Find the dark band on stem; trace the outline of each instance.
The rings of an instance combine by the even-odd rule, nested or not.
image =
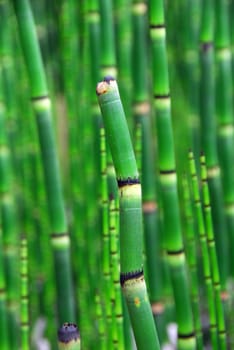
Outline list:
[[[54,239],[58,238],[70,236],[69,235],[67,232],[62,233],[64,232],[61,233],[51,233],[51,237],[52,239],[56,238]]]
[[[28,278],[28,274],[26,273],[22,273],[19,275],[23,278]]]
[[[184,249],[182,248],[183,249],[175,250],[167,250],[167,254],[171,256],[180,255],[184,253]]]
[[[150,24],[149,27],[151,29],[161,29],[165,28],[165,24]]]
[[[194,338],[195,337],[195,333],[194,332],[190,332],[192,333],[184,334],[178,333],[178,338],[181,339],[187,339]]]
[[[170,98],[170,94],[169,93],[167,94],[154,94],[153,98],[154,96],[154,99],[169,99]]]
[[[120,276],[120,282],[121,286],[123,286],[125,282],[132,279],[136,279],[141,277],[144,276],[143,271],[144,270],[139,270],[141,271],[137,271],[125,273],[121,273]]]
[[[130,185],[139,184],[140,182],[139,178],[130,178],[130,177],[126,179],[117,179],[118,186],[119,188],[123,187],[127,185]]]
[[[32,102],[41,100],[46,99],[50,98],[49,97],[48,95],[41,95],[43,96],[39,96],[31,97],[31,100]]]
[[[160,170],[159,173],[160,171],[160,175],[171,175],[176,173],[175,169],[172,169],[168,170]]]

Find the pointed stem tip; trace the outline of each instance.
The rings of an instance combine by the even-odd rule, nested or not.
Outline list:
[[[116,79],[111,76],[105,76],[103,80],[104,81],[99,82],[97,85],[96,91],[97,95],[101,95],[109,91],[110,89],[111,88],[118,89]]]

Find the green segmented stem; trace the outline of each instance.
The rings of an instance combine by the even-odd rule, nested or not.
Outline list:
[[[96,303],[95,312],[96,316],[98,325],[98,332],[99,340],[98,338],[99,349],[103,350],[107,350],[108,348],[107,344],[106,331],[106,324],[103,307],[101,301],[100,295],[98,293],[95,297],[95,305]]]
[[[110,148],[118,182],[120,203],[120,262],[121,282],[123,293],[125,297],[128,308],[134,334],[138,349],[160,349],[159,344],[151,310],[147,295],[146,287],[142,267],[143,263],[142,258],[142,218],[141,195],[141,187],[139,181],[135,158],[124,112],[121,102],[116,81],[112,78],[106,77],[102,82],[98,83],[96,91],[106,130],[106,136]]]
[[[9,345],[8,328],[7,316],[6,297],[6,288],[5,273],[4,262],[3,245],[2,230],[1,228],[0,243],[0,325],[1,337],[0,344],[2,349],[7,350],[9,349]],[[2,114],[5,113],[2,102],[1,100],[0,109],[0,121],[3,119]],[[2,153],[0,148],[0,159],[1,157],[1,153]]]
[[[190,273],[191,293],[192,304],[194,320],[194,324],[197,343],[197,349],[204,350],[204,346],[202,336],[201,313],[201,304],[199,292],[198,265],[197,267],[197,239],[195,229],[195,222],[193,212],[190,189],[189,186],[188,179],[185,174],[182,180],[184,208],[184,219],[185,223],[184,227],[185,237],[185,242],[186,256],[188,263]]]
[[[168,65],[166,47],[166,30],[165,26],[163,1],[158,0],[156,1],[150,1],[150,8],[149,12],[150,18],[150,31],[152,55],[153,81],[154,106],[156,114],[156,124],[158,140],[158,160],[160,175],[160,181],[164,221],[163,221],[165,233],[165,247],[167,251],[167,255],[171,278],[176,310],[176,320],[178,324],[178,349],[195,349],[196,344],[191,303],[189,293],[186,264],[183,246],[180,218],[179,203],[177,185],[177,177],[175,167],[174,142],[171,118],[171,107],[169,81]]]
[[[101,66],[100,69],[102,76],[109,75],[116,77],[117,73],[116,64],[115,38],[114,27],[113,10],[112,12],[113,6],[112,0],[99,0],[100,17],[101,21],[100,23],[101,45],[101,53],[100,62]]]
[[[115,290],[114,281],[116,278],[116,274],[117,276],[117,282],[119,285],[119,263],[118,259],[116,262],[116,249],[117,249],[115,236],[116,234],[116,221],[115,202],[114,198],[110,198],[109,203],[108,209],[109,215],[109,242],[110,270],[110,298],[112,309],[112,323],[110,328],[111,332],[112,348],[117,348],[119,347],[118,340],[117,321],[114,309],[115,305]]]
[[[111,199],[110,201],[109,210],[110,238],[110,260],[111,266],[112,288],[112,301],[114,309],[115,324],[116,330],[116,339],[114,344],[116,348],[120,349],[124,348],[123,318],[122,301],[121,290],[119,282],[119,232],[118,225],[119,213],[118,206],[115,200]]]
[[[217,320],[218,337],[219,343],[218,349],[222,349],[225,350],[227,345],[226,338],[226,333],[225,322],[224,311],[221,298],[221,290],[219,269],[217,257],[216,252],[216,243],[214,239],[213,227],[212,220],[211,211],[210,198],[208,184],[206,164],[205,156],[203,154],[200,158],[201,168],[202,192],[204,211],[204,216],[205,224],[207,235],[207,241],[208,245],[211,270],[214,293],[216,310]]]
[[[132,32],[131,9],[131,0],[118,0],[114,2],[114,10],[116,42],[116,57],[118,72],[118,81],[119,89],[127,120],[130,131],[132,131],[131,104],[132,87],[131,70],[131,61],[132,39]]]
[[[184,15],[181,19],[185,21],[184,32],[182,34],[184,38],[184,47],[185,81],[185,98],[188,103],[188,113],[190,140],[190,144],[194,151],[195,155],[195,159],[199,159],[200,135],[199,103],[199,53],[198,49],[199,41],[199,29],[200,25],[199,21],[200,17],[200,0],[196,0],[191,3],[189,0],[184,0]]]
[[[0,120],[0,194],[0,210],[3,241],[3,249],[4,265],[6,282],[8,318],[8,322],[10,341],[10,346],[13,350],[18,348],[18,338],[19,332],[18,323],[19,287],[19,272],[18,268],[19,264],[18,239],[18,228],[15,196],[14,198],[13,173],[11,163],[12,160],[10,150],[8,144],[6,116],[5,106],[3,104],[4,86],[1,78],[0,85],[0,101],[1,105]],[[2,78],[2,70],[1,72],[1,76]]]
[[[217,322],[215,301],[214,296],[215,296],[212,281],[212,276],[208,245],[207,238],[207,234],[203,215],[202,206],[199,189],[198,178],[197,176],[195,162],[192,150],[189,153],[189,163],[192,185],[192,189],[194,204],[195,217],[197,221],[198,230],[200,247],[202,260],[202,267],[205,286],[206,300],[208,306],[208,310],[210,326],[210,330],[212,349],[218,349],[217,326]]]
[[[105,131],[104,127],[100,127],[100,158],[101,184],[100,188],[101,196],[101,204],[102,226],[102,240],[103,244],[102,245],[102,270],[104,277],[104,285],[105,283],[105,277],[109,272],[110,261],[109,250],[109,229],[108,206],[108,194],[107,171],[107,165],[106,144]],[[102,335],[99,340],[101,348],[105,348],[109,345],[108,341],[110,338],[110,332],[107,332],[107,323],[105,319],[103,321],[101,318],[101,322],[100,328],[101,326]],[[106,287],[103,292],[105,297],[109,297],[107,290],[109,291]],[[100,306],[99,308],[99,314],[101,311]],[[106,304],[103,305],[106,307]]]
[[[216,89],[216,104],[217,126],[217,134],[220,169],[221,168],[225,208],[225,214],[227,222],[228,237],[229,241],[229,247],[233,246],[234,242],[234,179],[233,175],[234,171],[234,165],[233,161],[234,157],[234,131],[233,98],[233,87],[232,64],[232,55],[230,43],[230,39],[228,13],[228,4],[222,0],[214,0],[215,24],[214,44],[215,42],[216,79],[215,83]],[[233,277],[234,274],[234,255],[230,249],[230,272]]]
[[[70,254],[70,240],[67,231],[67,225],[63,198],[58,160],[52,123],[52,114],[50,98],[48,96],[46,78],[35,28],[33,15],[28,0],[19,1],[15,0],[13,2],[19,30],[20,40],[23,52],[29,79],[31,92],[33,109],[36,117],[38,131],[41,150],[44,174],[48,205],[50,221],[52,248],[53,248],[56,283],[58,317],[61,324],[68,319],[73,321],[75,317],[73,289],[73,285],[71,273]]]
[[[6,296],[6,286],[4,272],[3,261],[4,263],[3,257],[2,250],[2,239],[1,237],[0,248],[1,248],[0,255],[0,261],[1,265],[0,270],[0,325],[1,337],[0,344],[2,349],[4,350],[8,350],[9,348],[9,341],[8,330],[7,317]]]
[[[100,42],[101,46],[100,59],[100,71],[101,75],[99,78],[109,75],[116,78],[117,76],[116,56],[115,33],[114,29],[113,6],[113,0],[99,0],[100,22]],[[116,177],[113,164],[109,147],[107,145],[107,159],[108,165],[107,169],[108,177],[109,189],[109,193],[112,193],[116,198],[117,194]]]
[[[80,350],[81,346],[80,339],[80,335],[79,333],[76,325],[72,323],[64,323],[60,329],[58,331],[58,342],[59,350]]]
[[[21,334],[21,345],[20,349],[23,350],[28,350],[30,349],[30,345],[29,324],[29,301],[28,278],[28,251],[27,240],[25,236],[21,237],[20,250],[20,274],[21,286],[20,290],[21,290],[20,297],[21,299],[20,304],[20,308]]]
[[[147,271],[149,290],[149,295],[155,319],[159,318],[163,318],[162,289],[161,249],[159,228],[158,221],[158,206],[156,200],[155,173],[155,158],[153,140],[153,125],[150,112],[149,95],[147,60],[147,7],[145,2],[136,0],[132,4],[133,40],[132,66],[133,94],[133,114],[135,125],[140,125],[141,135],[140,146],[141,144],[141,172],[143,211],[143,218],[145,242]]]
[[[218,258],[220,271],[221,285],[222,290],[225,291],[227,286],[227,280],[229,269],[229,259],[227,230],[224,212],[223,191],[218,157],[217,142],[217,134],[216,130],[217,126],[217,122],[215,118],[215,78],[214,55],[213,39],[214,35],[214,2],[212,0],[202,2],[202,9],[201,28],[200,39],[201,43],[200,54],[201,78],[200,89],[200,105],[201,135],[202,147],[206,157],[207,170],[208,174],[208,181],[212,206],[212,215],[215,238]],[[222,259],[224,255],[226,259]]]
[[[103,246],[102,270],[104,278],[104,289],[105,305],[106,319],[107,317],[106,326],[106,334],[108,347],[112,349],[112,336],[111,332],[112,328],[112,314],[111,291],[111,287],[112,283],[111,279],[110,258],[110,237],[109,216],[109,212],[108,205],[109,207],[108,196],[107,169],[107,161],[106,148],[105,141],[106,143],[105,134],[105,129],[102,127],[100,130],[101,145],[100,149],[101,153],[101,189],[102,211],[102,246]]]

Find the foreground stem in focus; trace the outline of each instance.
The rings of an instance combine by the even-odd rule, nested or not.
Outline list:
[[[120,279],[123,292],[128,308],[136,343],[138,349],[151,350],[160,349],[158,338],[148,297],[142,267],[143,263],[142,246],[143,241],[142,232],[142,219],[141,188],[135,158],[129,132],[116,81],[112,77],[107,77],[97,85],[97,93],[106,131],[107,140],[109,144],[117,177],[120,205],[120,264],[121,274]]]

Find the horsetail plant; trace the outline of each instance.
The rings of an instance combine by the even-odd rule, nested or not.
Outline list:
[[[3,246],[2,228],[1,227],[0,238],[0,319],[1,339],[0,344],[2,349],[7,350],[9,349],[9,345],[8,326],[9,325],[8,318],[7,304],[6,291],[6,281],[5,272]],[[3,127],[5,125],[1,122],[3,122],[5,118],[5,110],[4,105],[2,99],[0,102],[0,121],[1,123]],[[4,138],[0,144],[0,159],[3,157],[6,150],[6,146]],[[1,130],[5,130],[3,129],[1,128]]]
[[[119,256],[118,223],[118,213],[117,202],[114,198],[110,198],[109,203],[109,221],[110,243],[110,262],[111,284],[111,302],[113,310],[112,327],[112,338],[113,348],[120,349],[124,348],[123,320],[122,303],[122,299],[121,290],[119,282]]]
[[[29,321],[29,299],[28,276],[28,247],[27,238],[24,236],[21,237],[20,248],[20,282],[21,286],[20,291],[20,312],[21,330],[20,328],[21,338],[20,342],[21,346],[20,349],[23,350],[29,350],[30,348],[30,341],[29,326],[30,328]]]
[[[215,26],[215,32],[214,36],[215,50],[215,66],[216,78],[215,82],[216,96],[217,136],[219,157],[219,163],[221,169],[224,199],[225,213],[227,224],[229,247],[232,247],[234,243],[234,179],[233,175],[234,171],[234,132],[233,87],[232,62],[232,55],[230,39],[230,32],[228,14],[228,5],[226,1],[220,0],[214,0]],[[232,251],[230,251],[230,274],[233,279],[234,273],[234,261]]]
[[[108,143],[110,147],[118,184],[120,207],[120,280],[123,292],[128,308],[136,343],[138,349],[160,349],[158,338],[148,297],[142,268],[143,264],[142,255],[142,243],[143,243],[142,230],[141,187],[134,154],[124,112],[119,95],[117,83],[115,79],[111,77],[105,77],[103,81],[98,83],[96,90],[100,107],[102,114]]]
[[[186,258],[187,258],[190,275],[191,294],[194,323],[195,332],[197,344],[197,349],[202,350],[204,349],[204,346],[202,336],[201,309],[202,311],[201,304],[199,286],[198,266],[197,261],[197,240],[195,228],[195,221],[193,213],[193,207],[191,197],[191,192],[189,184],[188,178],[185,173],[182,179],[183,202],[184,204],[184,226],[185,248]]]
[[[209,191],[207,175],[206,162],[204,154],[202,154],[200,158],[201,168],[202,192],[203,204],[204,218],[207,237],[207,241],[209,253],[209,257],[211,269],[212,280],[214,292],[215,300],[216,312],[218,335],[218,349],[222,349],[225,350],[227,346],[226,337],[226,330],[225,323],[224,310],[221,298],[221,289],[219,269],[217,256],[216,249],[216,243],[214,238],[213,227],[211,212],[211,208]]]
[[[216,243],[217,253],[219,264],[221,282],[221,286],[224,296],[227,286],[227,279],[229,271],[229,261],[228,242],[226,221],[224,211],[223,192],[220,168],[219,164],[217,144],[217,121],[215,117],[215,91],[214,42],[214,1],[212,0],[202,2],[201,17],[200,44],[200,64],[201,68],[200,89],[200,112],[201,134],[201,143],[206,159],[207,172],[209,188],[212,206],[212,217]],[[222,256],[226,257],[225,262]]]
[[[205,299],[208,305],[209,322],[210,328],[210,333],[212,349],[218,350],[217,325],[216,309],[215,305],[214,292],[212,281],[212,277],[211,266],[209,256],[206,228],[202,209],[202,205],[199,188],[198,178],[196,170],[195,160],[192,151],[189,151],[189,165],[191,178],[192,194],[194,205],[194,213],[196,220],[199,240],[199,244],[201,253],[202,265],[202,269],[205,286]]]
[[[158,221],[158,205],[156,199],[155,164],[155,156],[153,140],[154,135],[151,115],[151,111],[149,99],[149,89],[147,63],[148,58],[146,41],[147,37],[147,7],[145,1],[132,1],[132,24],[133,32],[132,36],[133,40],[132,47],[132,85],[134,99],[133,100],[133,116],[136,130],[140,126],[141,136],[139,142],[141,149],[141,154],[140,158],[141,170],[143,213],[144,237],[146,253],[146,257],[147,277],[149,289],[149,295],[155,320],[159,331],[159,337],[163,332],[162,327],[159,328],[160,324],[163,324],[164,312],[164,306],[162,300],[162,285],[161,252],[160,235]]]
[[[107,169],[106,139],[105,134],[105,130],[102,126],[100,129],[100,135],[101,167],[101,195],[102,225],[102,262],[103,284],[103,289],[105,300],[106,329],[106,335],[108,348],[112,348],[111,328],[112,322],[112,314],[111,291],[111,284],[110,251],[110,237],[109,216],[109,212],[108,208],[109,204],[108,195]]]
[[[100,20],[100,42],[101,46],[100,59],[100,71],[101,77],[110,75],[116,78],[118,74],[117,70],[116,59],[116,51],[115,38],[114,19],[112,10],[113,8],[113,0],[99,0]],[[109,148],[107,144],[107,159],[108,165],[107,172],[108,174],[109,192],[112,193],[116,198],[117,194],[116,177],[112,160]]]
[[[9,146],[6,128],[7,124],[5,107],[3,103],[4,88],[1,74],[1,84],[0,99],[2,104],[1,108],[2,108],[0,116],[0,211],[3,246],[3,252],[6,287],[7,304],[8,324],[10,338],[9,339],[10,346],[12,350],[18,348],[19,333],[18,324],[18,316],[19,294],[18,290],[19,286],[19,272],[18,268],[19,264],[18,253],[18,228],[16,206],[16,202],[14,194],[12,160]]]
[[[60,323],[64,322],[68,319],[72,322],[75,318],[75,314],[72,277],[70,258],[70,241],[68,233],[61,183],[58,159],[55,143],[55,139],[52,124],[52,113],[51,102],[49,97],[45,73],[35,27],[34,20],[29,1],[27,0],[20,1],[14,0],[13,2],[19,30],[20,42],[23,52],[28,75],[31,92],[33,109],[36,117],[40,146],[41,150],[49,213],[51,234],[51,240],[54,257],[54,265],[55,269],[58,317]]]
[[[178,326],[178,349],[196,349],[196,344],[192,311],[187,273],[187,268],[184,251],[181,228],[176,168],[174,149],[174,141],[171,120],[171,105],[168,68],[166,48],[166,30],[165,26],[163,1],[159,0],[155,1],[150,1],[150,30],[152,57],[154,106],[156,114],[156,125],[158,140],[158,158],[160,177],[160,189],[164,219],[165,245],[167,253],[168,264],[170,272],[174,297],[176,312],[176,319]]]

